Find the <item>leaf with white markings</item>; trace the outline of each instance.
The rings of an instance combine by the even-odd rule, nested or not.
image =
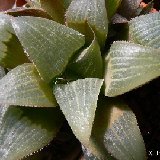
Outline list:
[[[19,41],[15,35],[14,31],[11,24],[11,16],[6,15],[4,14],[0,14],[0,49],[0,65],[6,68],[13,68],[19,65],[29,61],[25,54],[21,45]]]
[[[160,76],[160,50],[132,43],[120,41],[113,43],[110,49],[109,54],[106,58],[106,62],[105,81],[105,95],[111,97],[115,96],[120,95],[131,90],[140,86]]]
[[[56,134],[60,127],[63,121],[62,115],[60,111],[56,108],[35,108],[27,108],[23,109],[19,107],[9,107],[5,105],[3,107],[1,104],[0,109],[0,154],[1,160],[15,160],[20,159],[42,148],[50,143],[50,142]]]
[[[54,93],[58,103],[68,122],[77,138],[84,144],[88,144],[91,133],[92,128],[92,124],[94,120],[95,112],[97,105],[98,96],[103,82],[103,80],[95,78],[88,78],[84,79],[80,79],[76,81],[63,85],[56,85],[54,89]]]
[[[149,15],[143,15],[139,17],[137,17],[133,19],[129,22],[130,40],[131,40],[136,43],[142,44],[143,45],[152,47],[156,48],[160,48],[160,16],[160,12],[156,12],[158,13],[147,14]]]
[[[69,60],[74,53],[76,51],[81,47],[84,45],[85,39],[84,41],[84,36],[74,30],[62,25],[50,20],[42,18],[35,17],[31,17],[27,16],[29,17],[18,17],[13,19],[12,22],[13,26],[15,30],[16,34],[20,40],[25,51],[29,56],[29,59],[34,63],[42,78],[49,83],[56,76],[60,75],[64,70],[67,65]]]
[[[54,97],[51,89],[40,77],[36,69],[33,64],[24,64],[20,66],[19,66],[12,70],[4,77],[0,80],[0,102],[5,104],[14,105],[30,106],[47,107],[51,107],[56,106],[56,101]]]
[[[89,1],[87,0],[73,0],[70,5],[66,13],[66,21],[69,27],[71,27],[81,32],[86,35],[87,41],[90,41],[90,43],[93,39],[91,30],[89,33],[89,29],[88,24],[94,31],[99,42],[100,46],[104,46],[104,43],[106,39],[108,31],[108,25],[107,14],[105,6],[105,0],[100,0],[102,1],[96,0]]]
[[[100,48],[98,43],[96,39],[94,39],[90,46],[82,51],[82,52],[78,54],[78,55],[73,61],[69,67],[70,69],[71,70],[78,74],[79,74],[85,78],[89,77],[94,78],[102,78],[103,72],[103,62],[102,60]]]
[[[119,99],[103,97],[99,99],[98,107],[97,107],[95,119],[92,132],[92,136],[91,138],[100,145],[96,147],[100,146],[105,148],[112,156],[119,160],[146,160],[146,153],[143,139],[140,132],[139,128],[137,124],[136,118],[132,111],[128,108],[128,106]]]

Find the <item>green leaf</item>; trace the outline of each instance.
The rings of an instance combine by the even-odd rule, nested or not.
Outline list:
[[[0,102],[5,104],[14,105],[30,106],[47,107],[51,107],[56,106],[56,101],[52,93],[52,91],[50,87],[41,79],[37,71],[34,66],[35,65],[29,64],[24,64],[20,66],[19,66],[12,70],[4,77],[0,80]]]
[[[111,19],[116,12],[122,1],[123,0],[105,0],[106,2],[106,7],[107,11],[108,19]]]
[[[89,33],[89,29],[88,25],[93,29],[99,42],[100,46],[104,46],[105,41],[107,36],[108,30],[108,25],[107,14],[105,6],[105,0],[100,0],[102,1],[96,0],[89,1],[87,0],[73,0],[70,5],[66,13],[66,21],[69,27],[76,29],[87,36],[87,41],[91,42],[93,39],[91,30]]]
[[[63,24],[64,22],[65,16],[64,18],[65,13],[65,9],[63,0],[40,0],[41,5],[41,9],[42,8],[52,16],[53,20],[55,20],[55,21]]]
[[[109,54],[106,58],[106,62],[105,81],[105,95],[110,97],[120,95],[131,90],[140,86],[160,76],[160,50],[151,48],[136,44],[127,42],[120,41],[118,42],[113,43],[110,49]]]
[[[16,160],[21,159],[26,156],[38,150],[43,148],[45,146],[50,143],[50,142],[56,134],[59,129],[61,125],[63,120],[61,112],[56,108],[27,108],[23,109],[19,107],[0,106],[0,154],[1,160]],[[44,124],[46,123],[47,125]]]
[[[130,24],[129,31],[130,29],[130,40],[136,43],[142,44],[143,45],[152,47],[156,48],[160,48],[160,17],[160,13],[158,12],[156,13],[149,14],[147,15],[143,15],[139,17],[137,17],[131,20],[129,24]]]
[[[12,68],[16,67],[16,66],[24,63],[29,61],[25,54],[21,45],[19,41],[15,35],[14,31],[12,27],[10,19],[11,19],[11,17],[7,15],[3,14],[0,14],[0,48],[0,65],[6,68]]]
[[[15,30],[17,35],[21,42],[24,48],[24,49],[28,55],[30,60],[34,63],[41,76],[45,81],[50,82],[56,76],[57,76],[62,73],[67,65],[70,58],[76,50],[77,50],[82,46],[84,45],[84,36],[77,32],[72,29],[68,28],[53,21],[47,19],[35,17],[31,17],[27,16],[29,17],[21,17],[15,18],[12,20],[13,26]]]
[[[85,77],[98,78],[102,78],[103,72],[103,62],[102,60],[100,48],[98,43],[96,39],[94,39],[89,47],[85,49],[80,53],[78,55],[73,61],[69,67],[71,71],[72,70],[76,73],[82,75],[80,76],[87,78]]]
[[[97,145],[97,147],[103,147],[114,157],[119,160],[146,160],[146,153],[144,143],[139,128],[137,124],[136,118],[132,111],[130,110],[126,104],[119,99],[113,98],[115,99],[111,98],[101,97],[98,103],[98,106],[96,111],[96,115],[93,127],[92,134],[92,140],[94,140]]]
[[[77,138],[84,144],[88,144],[89,140],[91,134],[92,124],[94,120],[95,112],[97,105],[98,96],[103,82],[103,80],[95,78],[88,78],[84,79],[79,79],[79,80],[62,85],[56,85],[54,89],[54,93],[58,103],[68,122]]]

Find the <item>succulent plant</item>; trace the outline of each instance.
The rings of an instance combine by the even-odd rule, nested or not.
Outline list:
[[[146,160],[147,156],[143,139],[134,113],[119,95],[121,95],[143,85],[160,76],[160,14],[159,12],[142,15],[138,8],[140,1],[135,1],[134,5],[130,1],[112,0],[65,0],[61,1],[57,0],[39,0],[29,1],[24,7],[13,9],[0,13],[0,118],[0,154],[1,160],[17,160],[28,156],[48,145],[58,132],[65,120],[67,121],[77,139],[81,142],[85,160]],[[113,20],[118,12],[118,22],[129,27],[123,34],[116,36],[112,26]],[[127,18],[125,8],[131,11]],[[112,37],[118,40],[113,42]]]

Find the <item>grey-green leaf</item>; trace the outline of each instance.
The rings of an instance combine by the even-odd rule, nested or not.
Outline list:
[[[45,81],[50,82],[56,76],[57,76],[62,73],[67,65],[70,58],[73,54],[77,50],[84,45],[85,40],[83,35],[74,30],[62,25],[50,20],[42,18],[36,17],[31,17],[27,16],[29,17],[18,17],[13,19],[12,22],[14,28],[16,33],[22,44],[26,53],[28,54],[29,58],[35,65],[41,76]]]
[[[156,48],[160,48],[160,16],[160,12],[156,12],[156,13],[149,14],[147,15],[143,15],[139,17],[137,17],[131,20],[129,23],[130,40],[136,43],[142,44],[143,45],[152,47]]]
[[[120,41],[113,43],[111,47],[108,55],[105,60],[106,61],[105,80],[105,95],[111,97],[123,94],[124,93],[136,88],[160,76],[160,50],[132,43]]]
[[[94,39],[90,46],[82,51],[82,52],[78,54],[78,55],[73,61],[69,67],[70,69],[71,70],[85,78],[87,77],[94,78],[102,78],[103,76],[103,62],[102,60],[100,48],[98,43],[96,39]]]
[[[19,66],[12,70],[4,77],[0,80],[0,102],[5,104],[14,105],[30,106],[47,107],[51,107],[56,106],[56,101],[53,95],[52,90],[40,77],[36,69],[33,64],[24,64],[20,66]]]
[[[113,157],[114,157],[119,160],[146,160],[146,154],[144,142],[142,137],[137,123],[136,118],[132,111],[128,107],[126,104],[119,99],[114,98],[110,98],[102,97],[104,98],[100,98],[96,112],[96,115],[93,127],[92,134],[92,139],[99,144],[102,144],[98,146],[104,147]]]
[[[68,25],[69,26],[73,28],[78,30],[83,33],[89,38],[92,33],[88,33],[88,30],[86,30],[87,26],[86,24],[88,23],[89,25],[94,31],[99,42],[100,46],[103,46],[107,36],[108,30],[108,25],[107,14],[105,6],[105,0],[94,0],[90,1],[86,0],[73,0],[70,5],[66,13],[66,21]],[[91,40],[90,38],[91,42],[93,39]]]
[[[13,68],[19,65],[29,61],[23,50],[23,49],[19,41],[15,35],[14,31],[12,27],[10,19],[12,17],[4,14],[0,14],[0,49],[0,65],[6,68]]]
[[[79,80],[62,85],[56,85],[54,89],[54,93],[58,103],[68,122],[77,138],[84,144],[88,144],[91,133],[92,128],[92,124],[94,120],[95,112],[97,105],[98,96],[103,82],[103,80],[95,78],[88,78],[84,79],[79,79]]]
[[[49,108],[45,109],[41,108],[25,108],[25,109],[18,107],[10,107],[5,105],[1,105],[0,108],[0,154],[1,160],[16,160],[21,159],[26,156],[42,148],[50,143],[50,142],[56,134],[61,125],[63,120],[61,112],[56,108]],[[47,125],[44,125],[45,122],[47,122]]]

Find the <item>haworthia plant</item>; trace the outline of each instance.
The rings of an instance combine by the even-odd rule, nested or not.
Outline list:
[[[160,13],[158,12],[156,13],[150,14],[138,17],[137,17],[133,19],[129,22],[130,26],[130,40],[136,43],[142,44],[143,45],[152,47],[156,48],[160,48],[160,17]]]
[[[148,47],[147,47],[137,44],[126,42],[120,41],[112,44],[108,56],[106,57],[106,61],[105,82],[105,94],[110,97],[119,95],[129,91],[140,86],[140,85],[144,84],[149,81],[160,76],[160,50]]]
[[[0,108],[0,154],[1,160],[14,160],[21,159],[26,156],[40,149],[41,149],[51,141],[56,134],[63,121],[61,120],[64,120],[58,116],[62,116],[61,115],[60,111],[56,108],[48,109],[32,109],[34,108],[27,109],[23,109],[19,107],[10,107],[5,105],[1,105]],[[47,125],[45,125],[45,121],[47,121]]]
[[[36,69],[33,64],[23,64],[10,71],[7,75],[0,80],[0,102],[5,104],[14,105],[30,106],[47,107],[52,107],[57,105],[56,101],[53,96],[51,88],[41,79]]]
[[[77,138],[84,144],[88,144],[91,133],[93,120],[94,120],[95,110],[96,110],[98,97],[103,81],[103,80],[95,78],[88,78],[84,79],[79,79],[79,80],[62,85],[57,85],[54,89],[54,93],[56,97],[57,101],[72,129]]]
[[[73,0],[70,5],[66,13],[66,21],[68,26],[78,30],[87,36],[87,40],[90,41],[92,41],[91,34],[92,36],[92,32],[89,33],[88,25],[93,29],[99,42],[100,46],[104,46],[105,40],[107,36],[108,30],[108,25],[107,14],[105,6],[105,0],[100,0],[102,1],[96,0],[89,1],[87,0]]]
[[[12,21],[13,26],[18,37],[23,46],[25,51],[29,57],[29,58],[35,65],[40,74],[45,81],[50,82],[56,76],[60,75],[64,70],[70,58],[74,53],[76,51],[83,45],[84,45],[84,36],[77,32],[72,29],[68,28],[53,21],[42,18],[33,17],[27,16],[29,17],[22,17],[14,18]]]
[[[12,68],[16,67],[16,66],[24,63],[29,61],[25,54],[24,53],[23,49],[18,39],[15,35],[14,31],[11,24],[11,17],[7,15],[3,14],[0,14],[0,47],[1,47],[0,52],[0,65],[7,68]]]
[[[128,32],[128,22],[123,29],[126,36],[116,36],[119,35],[116,27],[121,25],[112,24],[112,17],[116,14],[119,21],[114,21],[114,23],[122,23],[120,17],[126,22],[132,17],[139,13],[137,9],[139,6],[140,0],[133,1],[129,0],[64,0],[60,1],[56,0],[27,0],[26,8],[14,9],[0,14],[0,122],[0,159],[5,160],[19,160],[41,149],[51,141],[61,126],[65,117],[77,139],[81,142],[85,160],[146,160],[146,153],[144,143],[134,114],[130,108],[123,102],[115,96],[121,95],[134,89],[160,76],[160,53],[159,30],[160,13],[149,14],[133,18],[129,23],[129,34]],[[111,44],[113,39],[124,39],[129,41],[118,41]],[[108,21],[110,26],[108,31]],[[107,39],[108,32],[109,31],[109,38]],[[6,14],[8,14],[15,16],[13,17]]]

